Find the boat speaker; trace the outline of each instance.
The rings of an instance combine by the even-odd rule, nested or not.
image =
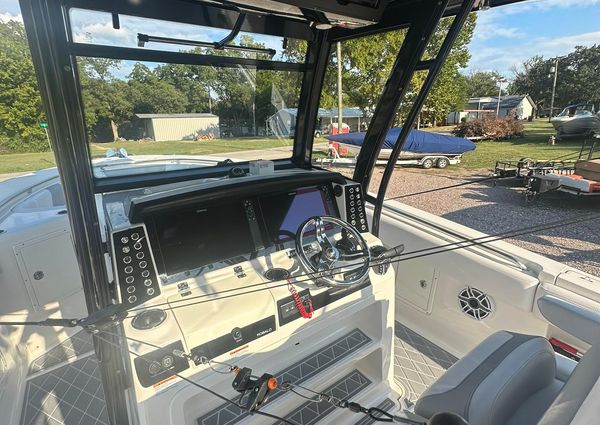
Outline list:
[[[458,299],[460,308],[465,314],[476,320],[482,320],[488,317],[493,311],[493,301],[489,296],[477,288],[471,287],[466,287],[459,292]]]

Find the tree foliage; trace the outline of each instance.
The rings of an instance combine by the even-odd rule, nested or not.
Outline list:
[[[397,55],[407,34],[407,30],[402,29],[341,42],[343,104],[347,106],[359,107],[368,114],[374,111]],[[467,102],[467,86],[459,71],[467,65],[470,58],[467,46],[471,39],[476,23],[476,14],[471,14],[460,33],[424,105],[423,115],[432,121],[440,121],[451,111],[461,107]],[[333,50],[325,77],[320,106],[324,108],[337,107],[337,59],[335,49]],[[423,59],[430,59],[436,56],[452,21],[452,17],[441,20],[428,45]],[[413,78],[399,112],[398,123],[402,121],[418,91],[426,78],[427,72],[418,72]],[[288,57],[299,59],[306,46],[301,42],[289,43],[286,53]]]
[[[498,81],[503,77],[496,71],[475,71],[466,76],[465,78],[467,86],[467,93],[469,98],[474,97],[480,97],[497,96],[499,91]],[[502,90],[502,94],[505,94],[505,90]]]
[[[561,109],[570,104],[589,101],[598,101],[600,97],[600,86],[597,82],[600,71],[600,44],[589,47],[577,46],[573,52],[564,57],[559,59],[555,99],[555,108]],[[548,110],[551,103],[551,95],[554,75],[551,68],[555,66],[555,58],[546,59],[541,56],[534,56],[523,63],[522,67],[513,70],[515,78],[509,87],[511,93],[529,94],[534,100],[539,108]]]
[[[42,150],[48,148],[44,132],[39,126],[45,119],[34,70],[22,23],[14,21],[8,21],[0,24],[0,148],[4,149],[25,150]]]
[[[302,75],[294,72],[262,71],[245,67],[221,68],[180,64],[164,64],[152,67],[139,63],[127,63],[116,60],[97,58],[78,58],[79,79],[82,92],[86,122],[90,139],[94,141],[111,141],[119,137],[138,138],[143,136],[143,129],[135,115],[142,113],[191,113],[212,112],[218,115],[225,133],[236,128],[238,134],[251,134],[259,127],[264,127],[265,120],[283,106],[297,108]],[[0,136],[2,140],[10,138],[20,143],[29,139],[41,140],[45,145],[45,134],[38,124],[45,119],[22,23],[16,22],[0,23]],[[347,41],[342,44],[342,57],[344,92],[344,106],[362,108],[368,114],[376,106],[397,54],[406,36],[405,29]],[[467,46],[475,25],[475,15],[472,15],[459,36],[425,105],[423,115],[434,121],[443,118],[448,112],[461,106],[466,101],[467,85],[458,72],[470,60]],[[337,58],[332,53],[330,70],[326,74],[321,103],[322,108],[337,106]],[[289,40],[283,55],[284,60],[303,62],[306,54],[306,42]],[[452,21],[446,19],[441,22],[429,45],[424,60],[435,56]],[[265,55],[256,53],[201,49],[191,51],[198,54],[232,55],[265,59]],[[405,105],[415,96],[425,77],[424,71],[415,76],[408,91]],[[239,41],[240,45],[260,47],[264,45],[245,34]],[[407,111],[400,109],[400,116]],[[124,69],[131,69],[126,75]]]

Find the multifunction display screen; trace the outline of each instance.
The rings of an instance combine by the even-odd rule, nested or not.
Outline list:
[[[255,248],[250,232],[250,228],[242,202],[213,205],[185,210],[175,211],[152,218],[148,224],[155,239],[154,243],[155,257],[160,273],[171,275],[222,260],[253,252]]]
[[[308,219],[315,216],[319,216],[332,215],[331,207],[323,190],[316,188],[309,188],[272,196],[261,197],[260,202],[262,211],[271,243],[279,243],[288,241],[294,239],[295,234],[301,224]]]
[[[339,215],[327,187],[310,187],[282,193],[271,194],[223,203],[210,204],[193,208],[175,210],[149,217],[146,222],[159,274],[170,276],[221,261],[243,256],[247,257],[263,248],[293,240],[300,225],[312,216]]]

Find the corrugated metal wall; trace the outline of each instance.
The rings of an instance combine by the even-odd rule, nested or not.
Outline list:
[[[152,127],[152,131],[155,141],[193,140],[196,135],[206,135],[211,132],[215,138],[219,138],[219,117],[193,117],[171,118],[154,118],[150,119]]]

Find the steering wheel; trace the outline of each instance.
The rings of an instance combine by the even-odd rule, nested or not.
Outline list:
[[[362,283],[369,273],[370,259],[370,251],[367,243],[359,231],[348,223],[338,218],[329,216],[317,216],[309,219],[299,226],[295,236],[296,252],[300,262],[307,273],[314,275],[318,282],[329,286],[340,287],[347,287]],[[347,246],[349,240],[354,248],[341,250],[337,240],[327,235],[327,231],[333,229],[334,226],[340,227]]]

